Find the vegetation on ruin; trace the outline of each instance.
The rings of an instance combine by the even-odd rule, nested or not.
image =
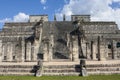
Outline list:
[[[94,75],[85,77],[77,76],[44,76],[40,77],[28,76],[0,76],[0,80],[120,80],[120,75]]]

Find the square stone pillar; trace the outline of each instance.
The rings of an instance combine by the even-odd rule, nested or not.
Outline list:
[[[78,41],[77,36],[74,36],[75,41],[74,39],[73,42],[73,51],[72,49],[73,53],[73,61],[78,61],[79,59],[79,52]]]
[[[37,61],[38,57],[39,49],[39,41],[37,40],[35,40],[34,45],[34,61]]]
[[[95,60],[96,60],[97,47],[97,43],[95,42],[93,42],[93,48],[92,59]]]
[[[85,40],[82,40],[81,47],[82,45],[83,56],[86,57],[86,51],[87,53],[86,45],[87,47],[86,42]]]
[[[26,55],[26,61],[31,61],[31,42],[27,42],[27,46]]]
[[[25,40],[26,39],[22,38],[22,43],[21,41],[22,48],[21,57],[21,61],[24,62],[25,60]]]
[[[100,43],[100,49],[99,60],[102,61],[106,60],[106,55],[105,57],[106,51],[105,43],[106,42],[102,41]]]
[[[73,58],[73,49],[72,42],[70,42],[70,48],[69,46],[70,50],[70,54],[69,57],[72,62]]]
[[[7,61],[12,61],[12,45],[9,41],[7,44]]]
[[[3,44],[2,47],[2,60],[4,61],[5,60],[4,57],[7,56],[6,53],[7,52],[6,47],[7,47],[6,44]]]
[[[50,37],[49,50],[49,54],[48,58],[49,56],[49,60],[50,62],[53,58],[53,54],[54,42],[54,35],[52,33]]]
[[[71,34],[67,33],[67,47],[70,47],[70,35]]]
[[[48,61],[48,46],[45,42],[43,50],[43,54],[44,52],[43,57],[43,61]]]
[[[2,40],[0,40],[0,62],[2,62],[2,57],[3,55],[2,48],[3,50],[2,45]]]
[[[49,54],[48,58],[49,56],[49,61],[50,61],[54,58],[52,57],[53,55],[53,51],[52,47],[49,47]]]
[[[33,61],[37,61],[37,56],[39,47],[38,49],[35,45],[35,44],[31,46],[31,60]]]
[[[112,43],[113,47],[113,59],[117,59],[117,46],[116,48],[117,43],[114,39]]]

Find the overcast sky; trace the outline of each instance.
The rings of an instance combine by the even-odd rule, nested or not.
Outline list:
[[[101,21],[115,21],[119,26],[120,29],[120,0],[0,0],[0,28],[2,28],[5,21],[6,22],[21,22],[28,21],[29,17],[29,15],[35,15],[44,14],[48,14],[50,22],[52,20],[53,20],[54,13],[55,15],[56,13],[58,21],[59,20],[62,20],[62,16],[64,13],[67,17],[67,20],[70,20],[70,15],[77,14],[90,14],[91,16],[91,20],[94,21],[94,20]]]

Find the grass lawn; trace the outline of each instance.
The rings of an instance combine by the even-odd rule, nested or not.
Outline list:
[[[94,75],[85,77],[77,76],[44,76],[40,77],[28,76],[0,76],[0,80],[120,80],[120,75]]]

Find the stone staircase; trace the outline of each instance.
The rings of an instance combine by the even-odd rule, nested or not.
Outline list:
[[[50,65],[48,66],[43,66],[43,70],[44,68],[43,73],[42,75],[79,75],[80,73],[80,69],[78,65]]]
[[[72,62],[51,62],[51,63],[48,63],[48,64],[46,63],[46,64],[44,64],[44,66],[43,66],[43,72],[42,75],[77,75],[77,76],[80,75],[80,66],[79,65],[74,65]],[[46,65],[47,64],[47,65]]]
[[[42,75],[52,75],[50,76],[55,75],[75,75],[73,76],[77,75],[75,76],[81,75],[80,67],[79,62],[80,61],[76,62],[72,62],[65,60],[67,61],[63,60],[65,61],[55,61],[47,62],[43,62]],[[105,62],[101,61],[86,61],[86,67],[88,75],[92,75],[96,74],[94,75],[105,74],[120,74],[120,62],[119,60],[117,61],[103,61]],[[35,74],[37,67],[37,62],[31,63],[33,62],[29,62],[27,63],[0,63],[0,75],[33,75],[31,76],[35,75]]]
[[[93,61],[89,62],[93,64],[87,64],[86,66],[88,75],[92,75],[96,74],[94,75],[107,74],[105,75],[110,74],[120,74],[120,62],[115,62],[117,61],[113,62],[109,62],[111,61],[107,62],[107,61],[103,63],[104,62],[96,62]]]
[[[46,62],[42,63],[44,64],[43,66],[42,75],[79,75],[80,73],[80,68],[78,64],[77,66],[77,64],[73,62],[68,62],[70,61],[66,62],[67,61],[63,62],[58,62],[60,61],[56,62],[54,61],[52,62]],[[0,66],[0,75],[30,75],[34,76],[36,71],[38,67],[37,66],[37,62],[34,63],[34,64],[30,62],[29,63],[25,62],[27,63],[11,63],[7,62],[9,63],[1,63]]]
[[[0,63],[0,75],[35,75],[35,67],[37,66],[33,65],[27,65],[27,63],[25,64],[15,64],[17,65],[13,64],[14,65],[7,63],[9,64],[5,64],[1,65]]]

